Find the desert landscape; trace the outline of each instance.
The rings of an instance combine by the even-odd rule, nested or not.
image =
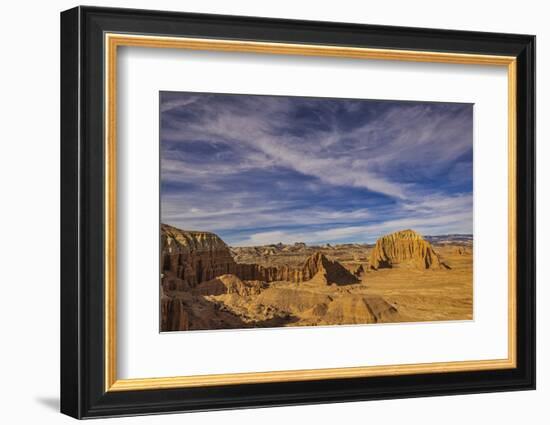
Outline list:
[[[473,320],[473,129],[474,111],[472,103],[193,92],[161,91],[159,96],[160,136],[160,328],[162,332],[281,327],[303,327],[462,320]]]
[[[161,277],[160,281],[161,301],[160,326],[162,332],[175,331],[304,326],[317,326],[472,319],[473,288],[472,283],[472,237],[468,235],[452,235],[425,237],[410,229],[383,235],[373,244],[327,244],[316,246],[302,243],[241,247],[230,247],[214,233],[183,230],[163,224],[161,228]]]

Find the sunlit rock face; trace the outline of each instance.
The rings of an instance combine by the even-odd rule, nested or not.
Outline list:
[[[370,254],[369,263],[370,268],[376,270],[384,268],[391,268],[397,265],[405,267],[410,267],[420,269],[426,269],[449,268],[442,261],[430,243],[423,238],[420,234],[412,230],[408,229],[386,235],[378,239]]]
[[[228,247],[217,235],[209,232],[185,231],[167,225],[161,224],[161,268],[167,290],[184,290],[195,286],[200,282],[210,280],[220,275],[234,272],[235,264]]]

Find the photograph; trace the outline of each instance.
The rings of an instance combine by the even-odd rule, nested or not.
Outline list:
[[[474,103],[312,97],[161,91],[159,95],[160,123],[160,299],[159,312],[160,332],[305,326],[363,325],[394,323],[473,320],[473,264],[474,246],[473,203],[473,163]]]

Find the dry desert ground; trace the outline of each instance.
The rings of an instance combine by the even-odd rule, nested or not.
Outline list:
[[[375,244],[351,244],[312,246],[302,243],[230,248],[214,233],[182,230],[162,224],[161,331],[203,330],[296,326],[315,326],[452,320],[472,320],[473,289],[472,280],[472,237],[456,236],[425,238],[412,230],[404,230],[380,237]]]

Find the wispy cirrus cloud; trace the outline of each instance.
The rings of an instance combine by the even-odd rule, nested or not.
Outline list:
[[[231,244],[255,244],[260,241],[297,240],[316,242],[364,240],[396,226],[421,228],[431,233],[472,232],[472,106],[464,104],[351,100],[235,95],[196,94],[163,92],[161,96],[161,136],[162,220],[180,227],[216,231]]]
[[[446,198],[438,196],[434,199],[428,199],[420,205],[414,208],[410,206],[400,206],[394,209],[388,214],[381,213],[377,218],[366,217],[358,220],[347,220],[343,222],[333,221],[330,226],[323,226],[317,227],[310,225],[306,231],[300,227],[288,228],[281,230],[262,232],[251,232],[243,234],[243,238],[234,242],[237,246],[260,245],[262,240],[268,244],[275,240],[285,243],[300,241],[312,244],[320,243],[373,242],[381,235],[408,228],[412,228],[426,235],[450,234],[455,233],[472,233],[472,197],[465,194]]]

